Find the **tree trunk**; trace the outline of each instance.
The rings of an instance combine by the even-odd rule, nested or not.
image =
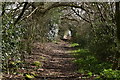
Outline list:
[[[119,44],[120,42],[120,2],[116,2],[115,4],[116,8],[116,14],[115,12],[116,17],[116,21],[117,33],[117,37]]]
[[[119,49],[120,51],[120,2],[116,2],[115,5],[116,8],[115,13],[115,17],[117,30],[116,36],[117,34],[117,38],[118,44],[117,42],[118,46],[117,45],[118,48],[118,52],[117,50],[115,57],[116,55],[116,60],[114,64],[113,65],[113,69],[117,69],[119,64],[120,53]]]

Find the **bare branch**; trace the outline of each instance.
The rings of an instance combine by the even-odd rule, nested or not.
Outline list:
[[[37,7],[27,16],[26,17],[28,18],[39,8]]]
[[[4,15],[5,11],[5,8],[6,4],[4,3],[2,3],[2,14],[0,15]]]
[[[21,13],[20,14],[14,23],[14,25],[18,22],[23,15],[25,11],[26,7],[28,3],[29,2],[25,2],[24,6]]]
[[[76,15],[83,19],[85,21],[89,23],[91,22],[89,21],[88,20],[84,18],[79,14],[72,8],[72,9]]]
[[[104,21],[102,22],[106,21],[101,11],[99,6],[97,5],[99,4],[96,4],[98,9],[100,13],[101,19],[101,21]]]

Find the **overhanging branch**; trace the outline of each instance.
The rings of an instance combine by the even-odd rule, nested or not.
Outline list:
[[[88,20],[84,18],[79,14],[72,8],[72,9],[76,15],[83,19],[85,21],[89,23],[91,22],[89,21]]]
[[[57,7],[65,7],[63,6],[70,7],[79,8],[85,11],[87,11],[81,6],[79,6],[73,3],[69,2],[61,2],[63,3],[58,2],[53,4],[52,5],[44,10],[43,11],[42,13],[44,14],[51,9]]]
[[[23,7],[22,11],[14,23],[14,25],[20,20],[24,13],[27,5],[29,3],[27,2],[26,1]]]

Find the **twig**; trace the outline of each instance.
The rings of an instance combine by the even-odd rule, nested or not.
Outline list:
[[[28,18],[39,8],[37,7],[27,16],[26,17]]]

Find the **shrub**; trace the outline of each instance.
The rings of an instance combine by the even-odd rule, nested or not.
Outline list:
[[[120,79],[120,70],[116,70],[108,69],[104,69],[100,74],[103,78],[108,79],[117,79],[115,80]]]
[[[74,62],[78,65],[79,69],[79,72],[82,73],[87,73],[91,72],[95,74],[98,74],[105,69],[111,68],[112,64],[104,62],[99,61],[94,55],[93,53],[89,52],[89,50],[81,49],[72,51],[74,54],[73,54],[76,58],[77,59],[72,62]]]

